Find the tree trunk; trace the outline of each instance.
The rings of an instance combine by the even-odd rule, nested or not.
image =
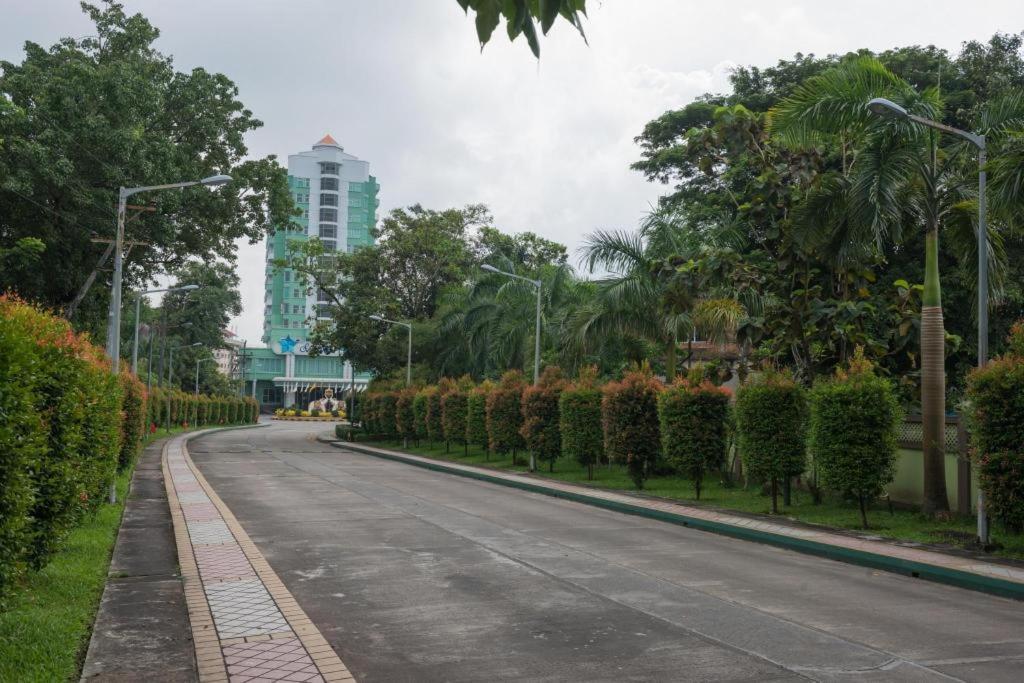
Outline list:
[[[949,509],[945,478],[945,384],[944,361],[944,329],[938,266],[938,230],[932,229],[926,234],[926,267],[921,322],[921,388],[923,443],[923,496],[922,513],[930,516],[947,513]]]
[[[589,463],[587,466],[588,472],[588,480],[593,480],[593,473],[594,467],[593,463]]]
[[[783,492],[784,506],[789,507],[791,506],[791,484],[792,478],[788,476],[783,480]]]
[[[676,364],[677,356],[676,341],[674,337],[666,350],[666,361],[665,365],[666,369],[666,380],[668,384],[675,380],[677,373]]]
[[[868,529],[868,524],[866,515],[866,511],[865,498],[862,494],[858,496],[862,524],[862,528],[866,530]]]
[[[771,480],[772,515],[778,513],[777,501],[778,493],[778,481],[774,476]]]

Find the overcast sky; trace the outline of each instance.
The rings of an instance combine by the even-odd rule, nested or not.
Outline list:
[[[633,140],[647,121],[706,92],[725,92],[729,70],[738,64],[766,66],[799,52],[823,55],[866,47],[876,50],[911,44],[933,44],[955,53],[963,41],[1024,30],[1024,4],[1020,0],[960,2],[929,0],[795,1],[589,0],[590,16],[585,25],[589,46],[567,25],[557,26],[542,43],[542,61],[536,62],[522,40],[510,45],[502,32],[480,53],[471,21],[452,0],[124,0],[128,11],[143,13],[163,32],[157,46],[183,71],[197,65],[226,74],[239,85],[241,99],[266,125],[247,138],[251,155],[277,154],[282,161],[330,133],[351,153],[368,161],[381,186],[381,212],[417,202],[435,209],[480,202],[490,205],[499,227],[508,232],[531,230],[575,249],[583,235],[598,227],[631,227],[663,190],[628,168],[639,155]],[[0,0],[0,58],[20,62],[25,39],[49,46],[61,36],[89,34],[90,25],[73,0]],[[253,344],[262,334],[263,247],[244,244],[238,247],[245,311],[232,325]]]

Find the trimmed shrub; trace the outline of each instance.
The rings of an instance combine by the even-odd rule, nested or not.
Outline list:
[[[219,399],[215,397],[210,397],[209,400],[208,412],[209,416],[209,425],[216,425],[220,424],[221,418],[221,403]]]
[[[559,420],[559,398],[566,384],[561,368],[553,365],[545,368],[539,379],[539,384],[525,387],[521,399],[521,410],[523,418],[521,432],[526,446],[537,460],[548,463],[549,471],[553,471],[555,462],[561,454],[561,434]]]
[[[209,425],[210,405],[210,400],[208,396],[200,395],[197,407],[197,425],[204,426]]]
[[[428,438],[426,421],[428,396],[425,389],[420,389],[414,397],[412,405],[413,413],[414,432],[417,445],[420,440]]]
[[[426,398],[425,423],[426,434],[431,446],[437,441],[443,440],[443,429],[441,403],[441,395],[439,387],[435,386],[428,386],[423,391]]]
[[[705,380],[697,385],[682,378],[665,389],[658,397],[659,423],[663,454],[668,462],[677,472],[693,481],[695,497],[699,500],[704,477],[708,471],[720,469],[724,465],[728,441],[727,427],[729,418],[729,392]]]
[[[772,501],[771,507],[773,514],[778,512],[777,497],[780,482],[803,473],[806,467],[806,434],[807,406],[806,391],[787,374],[769,371],[753,379],[737,391],[736,416],[738,435],[738,446],[744,466],[749,474],[770,484]]]
[[[417,394],[416,389],[408,388],[396,393],[396,424],[398,436],[403,439],[412,440],[416,438],[415,421],[415,417],[413,409],[413,403]]]
[[[892,480],[895,473],[898,429],[902,416],[896,394],[890,382],[874,374],[872,364],[864,358],[862,348],[858,347],[848,370],[838,369],[834,378],[817,382],[810,394],[810,449],[823,484],[827,487],[858,499],[863,529],[868,527],[866,504],[880,494]]]
[[[593,467],[603,456],[602,403],[602,392],[596,381],[597,373],[596,367],[591,366],[581,370],[578,380],[564,389],[559,396],[559,418],[562,454],[574,459],[588,470],[588,479],[593,479]]]
[[[605,452],[611,460],[624,463],[637,489],[642,489],[646,478],[652,473],[660,454],[660,443],[657,404],[657,399],[662,387],[651,375],[649,367],[626,374],[620,382],[610,382],[604,386],[602,400],[602,423],[604,435]]]
[[[143,384],[128,371],[124,369],[119,376],[122,399],[122,424],[121,445],[118,463],[118,469],[122,471],[127,469],[135,463],[141,451],[142,440],[146,427],[146,420],[147,410],[145,388]]]
[[[486,405],[486,419],[490,450],[500,455],[511,452],[514,466],[516,463],[516,452],[525,446],[521,433],[522,421],[521,398],[525,383],[522,373],[517,370],[505,372],[498,385],[488,394]]]
[[[451,441],[464,446],[464,454],[468,456],[468,443],[466,439],[467,426],[468,394],[463,388],[456,387],[441,396],[442,428],[446,444],[446,450],[449,450]]]
[[[40,376],[45,372],[34,336],[9,313],[15,304],[5,296],[0,296],[0,525],[0,609],[5,594],[23,572],[27,550],[31,538],[28,514],[33,504],[33,472],[45,456],[47,448],[47,436],[41,414],[36,408]]]
[[[969,376],[967,384],[967,413],[972,441],[972,457],[978,469],[979,484],[985,495],[986,511],[1013,533],[1024,531],[1024,323],[1017,323],[1012,329],[1009,341],[1010,353],[989,362],[985,367],[973,371]]]
[[[379,422],[380,433],[387,439],[396,439],[398,436],[398,427],[396,417],[397,392],[388,391],[382,393],[377,396],[377,419]]]
[[[492,390],[494,385],[488,379],[472,389],[467,393],[466,418],[466,444],[479,446],[489,453],[489,439],[487,429],[486,407],[487,397]]]

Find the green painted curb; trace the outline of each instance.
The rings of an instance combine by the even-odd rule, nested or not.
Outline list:
[[[1024,584],[943,567],[828,544],[689,516],[684,514],[652,509],[643,506],[607,500],[581,493],[557,490],[541,484],[509,480],[478,471],[469,471],[449,467],[440,461],[425,462],[406,457],[399,453],[353,443],[337,441],[326,442],[340,448],[437,471],[582,503],[623,513],[645,517],[744,540],[762,543],[843,562],[859,565],[1019,600],[1024,600]]]

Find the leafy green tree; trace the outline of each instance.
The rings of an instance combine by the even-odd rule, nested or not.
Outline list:
[[[586,15],[585,0],[456,0],[461,8],[468,14],[471,9],[474,13],[476,30],[480,43],[481,49],[488,43],[494,31],[504,18],[509,39],[514,40],[520,35],[524,36],[534,56],[540,58],[540,45],[537,24],[545,36],[560,16],[583,35],[582,17]]]
[[[515,466],[517,451],[524,446],[521,430],[523,419],[521,408],[521,399],[525,383],[522,373],[517,370],[511,370],[503,374],[499,383],[486,397],[486,419],[489,442],[489,449],[500,456],[511,452],[513,462]]]
[[[637,489],[642,489],[646,480],[650,475],[660,455],[660,443],[657,402],[662,385],[651,376],[650,367],[628,372],[620,382],[610,382],[603,387],[602,408],[602,424],[604,435],[604,450],[609,460],[624,463]]]
[[[887,119],[872,115],[865,105],[872,97],[887,97],[919,116],[941,121],[945,104],[935,88],[919,92],[871,56],[849,60],[806,81],[771,112],[772,129],[789,145],[809,147],[828,140],[840,148],[841,169],[825,175],[809,194],[795,220],[814,235],[867,251],[886,241],[898,245],[916,229],[925,235],[924,284],[921,314],[921,390],[924,460],[924,513],[945,513],[949,509],[945,483],[944,433],[946,388],[945,373],[945,332],[940,279],[940,231],[957,246],[968,272],[977,260],[972,219],[976,211],[976,168],[961,162],[964,142],[940,137],[936,131],[903,119]],[[999,139],[1014,129],[1024,130],[1024,90],[988,106],[983,124],[995,142],[993,159],[999,156]],[[996,227],[1003,216],[1020,213],[1024,194],[1019,188],[1008,199],[997,194],[991,221]],[[998,288],[1001,258],[993,259],[994,283]]]
[[[487,423],[486,410],[487,398],[494,385],[489,380],[485,380],[468,392],[467,400],[466,443],[480,446],[489,452],[489,439],[487,429]]]
[[[171,58],[153,48],[160,32],[141,14],[128,15],[121,4],[108,0],[98,5],[81,5],[95,26],[85,38],[64,38],[48,49],[28,41],[22,63],[0,62],[0,101],[4,102],[0,130],[0,249],[7,250],[28,236],[44,242],[47,267],[30,270],[18,287],[23,295],[57,309],[68,309],[96,266],[107,245],[90,242],[93,236],[112,237],[118,188],[198,179],[222,172],[232,176],[232,183],[213,192],[200,188],[138,196],[138,203],[156,205],[156,211],[144,212],[127,225],[127,238],[134,242],[125,266],[125,287],[137,288],[160,272],[178,267],[191,258],[234,260],[236,239],[260,240],[274,224],[282,224],[293,210],[284,172],[273,156],[249,160],[243,137],[263,124],[237,99],[237,87],[228,77],[198,67],[186,72],[175,71]],[[100,336],[106,324],[107,288],[93,285],[73,316],[77,326]]]

